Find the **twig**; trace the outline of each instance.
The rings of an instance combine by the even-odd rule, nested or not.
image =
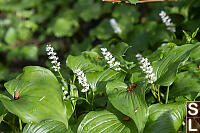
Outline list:
[[[167,104],[168,102],[169,92],[169,88],[170,86],[167,87],[167,88],[166,101],[165,103]]]
[[[159,2],[172,1],[179,1],[177,0],[141,0],[136,3],[141,3],[154,2]],[[103,2],[107,2],[120,3],[126,3],[131,4],[131,2],[127,1],[113,0],[102,0]]]

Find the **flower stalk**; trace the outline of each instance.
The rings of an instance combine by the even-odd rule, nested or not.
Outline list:
[[[66,96],[64,95],[68,94],[68,88],[67,83],[63,77],[60,71],[60,62],[58,62],[58,58],[59,59],[56,55],[58,54],[55,52],[54,53],[54,49],[51,45],[47,45],[46,48],[47,55],[49,56],[49,60],[50,59],[53,66],[52,67],[56,73],[57,71],[59,75],[59,76],[61,79],[63,85],[62,88],[64,94],[63,99],[66,99]]]

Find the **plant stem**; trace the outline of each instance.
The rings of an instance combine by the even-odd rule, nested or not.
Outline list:
[[[122,71],[126,73],[128,73],[123,69],[121,68]]]
[[[20,118],[19,117],[19,122],[20,132],[22,132],[22,122]]]
[[[158,100],[160,104],[160,86],[158,86],[158,92],[157,96],[158,94]]]
[[[58,72],[62,80],[65,81],[62,75],[58,69]]]
[[[88,100],[88,94],[89,93],[85,92],[86,98],[86,103],[87,101],[89,105],[90,103]]]
[[[92,103],[91,103],[93,107],[94,103],[94,94],[95,96],[94,91],[92,91]]]
[[[60,76],[60,78],[64,81],[62,82],[66,82],[67,85],[67,83],[63,77],[59,69],[57,69],[58,72]],[[55,63],[55,66],[57,66],[57,63]],[[54,61],[56,61],[55,58]]]
[[[73,84],[74,85],[76,77],[76,75],[74,73]]]
[[[168,102],[169,90],[169,85],[167,88],[166,101],[165,103],[167,104]]]
[[[155,93],[154,86],[154,84],[152,84],[151,89],[151,91],[154,97],[157,99],[157,97]]]

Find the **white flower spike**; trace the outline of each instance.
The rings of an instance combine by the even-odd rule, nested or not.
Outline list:
[[[172,24],[170,17],[169,19],[169,15],[168,17],[165,11],[161,11],[159,14],[159,15],[161,18],[163,23],[167,26],[167,30],[169,30],[171,32],[176,32],[176,29],[173,23]]]
[[[75,72],[78,77],[78,80],[80,84],[85,88],[81,90],[81,92],[85,92],[89,91],[89,84],[87,84],[87,80],[85,75],[83,71],[79,69],[75,70],[74,74]]]
[[[103,52],[101,52],[104,56],[105,60],[107,60],[108,65],[109,63],[110,68],[116,67],[115,68],[114,70],[116,71],[120,71],[122,69],[118,66],[120,66],[120,62],[116,62],[118,61],[115,62],[115,56],[114,58],[111,53],[108,51],[107,52],[107,48],[101,48],[101,51]]]
[[[49,55],[49,59],[53,61],[50,62],[53,64],[52,68],[56,71],[58,71],[60,68],[60,62],[58,62],[58,57],[56,56],[56,52],[54,52],[54,48],[50,45],[47,45],[46,47],[47,55]]]
[[[46,45],[46,50],[47,54],[49,57],[48,58],[53,61],[50,62],[53,64],[52,68],[55,69],[53,70],[57,72],[58,71],[61,76],[62,77],[61,73],[59,72],[60,68],[60,62],[58,62],[58,57],[56,56],[56,52],[54,52],[54,48],[50,45]],[[66,98],[65,94],[66,96],[68,93],[67,89],[66,91],[63,85],[62,88],[64,94],[63,99],[67,99]]]
[[[141,54],[137,54],[136,57],[138,60],[139,61],[141,61],[138,63],[142,65],[140,67],[145,74],[146,72],[146,78],[147,78],[149,83],[152,84],[157,80],[157,78],[155,74],[153,72],[153,68],[150,63],[147,58],[143,58]]]
[[[122,32],[119,26],[118,25],[118,24],[114,18],[113,18],[111,19],[110,20],[110,24],[114,31],[114,33],[121,33]]]

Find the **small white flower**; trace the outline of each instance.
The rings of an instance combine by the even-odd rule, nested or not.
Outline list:
[[[114,33],[121,33],[122,32],[115,19],[113,18],[111,19],[110,20],[110,24],[114,31]]]
[[[113,57],[111,53],[108,51],[107,52],[107,48],[101,48],[101,51],[103,52],[101,52],[103,55],[105,59],[106,60],[107,60],[108,65],[109,63],[110,68],[115,67],[117,68],[113,69],[117,71],[121,70],[121,68],[119,68],[120,64],[121,63],[116,61],[115,63],[115,57]]]
[[[83,71],[79,69],[78,69],[74,71],[74,74],[75,72],[78,77],[78,80],[80,84],[84,87],[81,91],[81,92],[85,92],[89,91],[89,85],[87,83],[87,79]]]
[[[68,95],[68,91],[64,91],[65,96],[67,93]]]
[[[167,16],[166,12],[162,11],[159,13],[159,15],[161,18],[163,23],[167,26],[167,30],[169,30],[171,32],[176,32],[176,29],[173,23],[172,23],[170,18],[168,17],[170,16]]]
[[[115,62],[114,66],[119,66],[120,64],[120,62]]]
[[[117,71],[121,70],[121,68],[115,68],[116,72]]]
[[[136,57],[136,58],[140,58],[141,60],[142,56],[141,54],[137,54]]]
[[[65,89],[63,85],[62,88],[63,92]]]
[[[66,99],[68,98],[65,96],[63,96],[64,101]]]
[[[102,52],[106,52],[107,50],[107,48],[101,48]]]
[[[149,83],[152,84],[157,80],[157,78],[155,74],[153,72],[153,68],[150,63],[147,58],[143,58],[141,54],[137,54],[136,56],[139,62],[139,64],[141,64],[140,68],[141,68],[144,73],[146,73],[146,76],[145,76],[148,80]]]

